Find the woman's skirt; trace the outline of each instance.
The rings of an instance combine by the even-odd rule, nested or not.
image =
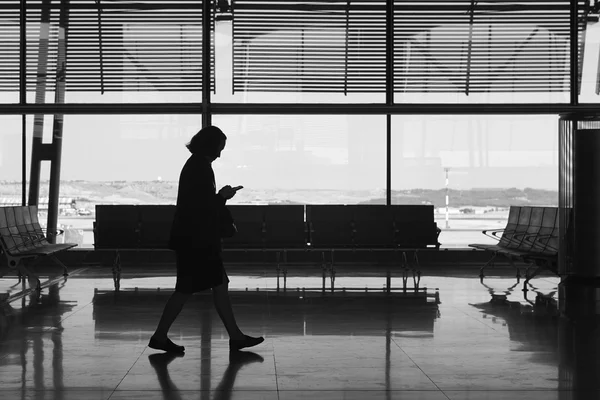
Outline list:
[[[193,293],[213,288],[224,283],[229,283],[229,279],[225,271],[221,255],[221,249],[218,247],[207,247],[205,248],[199,248],[179,249],[175,251],[176,255],[177,277],[175,290],[182,293]]]

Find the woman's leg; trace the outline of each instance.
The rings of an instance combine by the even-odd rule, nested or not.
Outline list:
[[[230,337],[230,350],[236,351],[241,349],[258,345],[264,341],[264,337],[252,337],[242,333],[238,326],[234,316],[228,292],[228,282],[226,273],[224,271],[223,279],[223,283],[213,288],[213,298],[216,309]]]
[[[216,310],[222,321],[229,335],[231,340],[240,340],[244,339],[244,335],[239,328],[235,319],[232,308],[228,292],[228,284],[224,275],[224,280],[222,284],[217,286],[212,289],[213,293],[213,298]]]
[[[184,305],[190,297],[191,293],[184,293],[175,291],[169,299],[166,304],[161,318],[154,334],[153,338],[159,342],[163,342],[167,340],[167,335],[170,328],[174,321],[180,313]]]

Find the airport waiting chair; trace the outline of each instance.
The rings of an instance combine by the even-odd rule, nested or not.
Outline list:
[[[350,207],[353,215],[353,225],[354,245],[359,248],[396,248],[396,236],[392,208],[386,205],[355,205]]]
[[[353,228],[353,208],[345,205],[308,205],[306,210],[309,232],[310,248],[319,249],[350,248],[354,246]]]
[[[235,237],[223,239],[223,249],[264,249],[265,245],[265,209],[269,206],[261,205],[231,205],[227,206],[231,213],[238,231]]]
[[[175,214],[176,206],[172,205],[139,205],[138,209],[140,221],[139,224],[139,234],[140,248],[151,249],[167,249],[171,228]]]
[[[97,249],[132,249],[139,248],[140,242],[139,232],[141,227],[139,225],[140,219],[138,206],[132,205],[96,205],[96,218],[94,224],[94,247]]]

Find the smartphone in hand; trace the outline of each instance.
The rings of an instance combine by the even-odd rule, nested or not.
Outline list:
[[[236,191],[237,191],[243,188],[243,186],[238,186],[231,188]]]

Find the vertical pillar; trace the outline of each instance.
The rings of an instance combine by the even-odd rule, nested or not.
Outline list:
[[[573,198],[573,236],[574,274],[583,277],[600,277],[600,224],[600,157],[600,129],[576,129],[574,133]]]
[[[27,45],[27,37],[26,33],[27,23],[27,13],[26,0],[21,0],[20,7],[20,68],[19,73],[20,97],[19,101],[21,106],[24,106],[27,102],[27,67],[27,59],[26,55]],[[22,199],[21,203],[24,207],[26,204],[26,176],[27,172],[26,161],[26,148],[27,144],[26,137],[26,114],[22,114],[22,121],[21,125],[22,133]]]
[[[212,7],[213,0],[203,0],[202,25],[202,127],[212,125],[212,117],[210,108],[211,98],[211,51],[212,29],[211,23],[214,19],[212,14],[214,10]]]
[[[570,67],[570,103],[573,107],[579,103],[579,51],[578,44],[579,40],[578,29],[578,0],[570,0]]]
[[[62,149],[63,121],[64,117],[61,113],[54,115],[53,128],[52,147],[49,195],[47,224],[48,240],[52,243],[56,243],[56,237],[54,234],[57,229],[59,206],[60,172],[61,167]],[[55,104],[63,104],[65,101],[65,89],[67,53],[67,45],[69,10],[69,0],[62,0],[60,9],[59,28],[57,59],[55,89]]]
[[[41,6],[40,32],[38,54],[38,58],[36,82],[36,89],[35,104],[41,104],[45,103],[47,76],[48,54],[50,27],[51,0],[43,0]],[[31,162],[30,176],[29,205],[38,205],[41,167],[41,162],[44,158],[43,153],[45,147],[42,142],[43,136],[44,114],[35,114],[34,119]]]
[[[559,271],[563,278],[559,286],[559,301],[561,312],[574,318],[586,318],[600,315],[600,250],[598,244],[600,240],[600,162],[596,155],[600,150],[600,116],[573,115],[561,118],[560,133],[560,175],[559,188],[560,222]]]
[[[386,105],[389,107],[393,106],[394,102],[394,17],[394,0],[387,0],[386,3]],[[392,162],[391,145],[392,147],[392,138],[391,134],[392,128],[392,120],[390,112],[386,113],[386,205],[391,205],[392,198],[391,191],[392,180],[391,176]]]
[[[558,390],[565,394],[565,399],[574,400],[589,400],[591,393],[597,393],[598,381],[600,374],[600,326],[595,319],[569,316],[562,316],[559,320],[558,340],[559,362]]]

